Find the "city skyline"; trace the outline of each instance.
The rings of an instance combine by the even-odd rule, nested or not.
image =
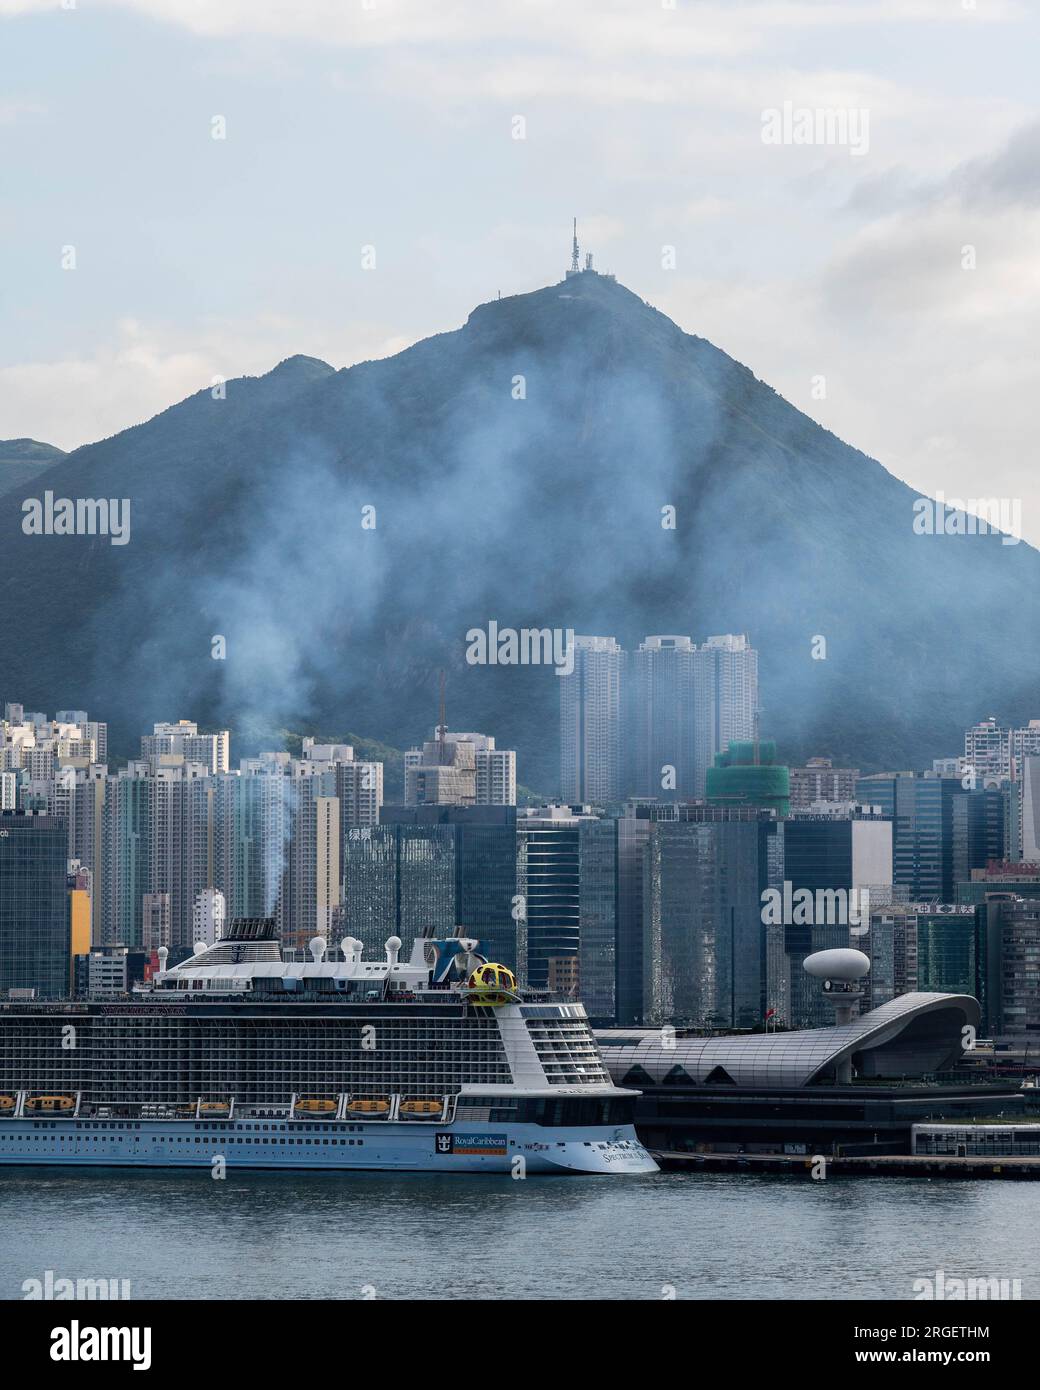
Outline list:
[[[593,782],[615,776],[613,795],[515,805],[515,756],[487,735],[443,730],[406,756],[404,796],[385,797],[383,763],[356,759],[352,746],[304,739],[297,755],[281,750],[233,760],[228,731],[203,734],[191,720],[164,721],[140,736],[141,756],[113,769],[97,751],[108,742],[107,726],[84,710],[62,709],[55,721],[8,702],[0,728],[0,805],[5,812],[33,811],[66,828],[70,869],[88,898],[86,943],[185,947],[218,934],[215,922],[270,915],[284,942],[302,948],[315,933],[328,937],[350,929],[371,947],[390,934],[417,930],[425,919],[399,898],[403,883],[378,885],[395,858],[440,836],[444,867],[428,883],[440,895],[425,905],[444,930],[469,920],[474,933],[500,943],[498,953],[545,986],[558,956],[576,961],[574,980],[610,1015],[627,994],[620,977],[634,942],[648,930],[650,904],[629,903],[623,889],[607,920],[594,908],[583,928],[587,887],[574,880],[574,916],[563,908],[555,869],[544,909],[534,892],[545,856],[563,853],[562,866],[601,824],[617,824],[608,853],[639,878],[638,859],[649,847],[636,822],[701,826],[701,837],[753,834],[735,825],[802,823],[818,836],[854,833],[859,849],[846,849],[845,888],[869,890],[879,901],[950,902],[975,869],[1011,861],[1028,864],[1040,837],[1035,787],[1040,777],[1040,720],[1022,729],[1001,729],[989,718],[963,731],[964,753],[919,771],[863,772],[817,757],[804,768],[778,765],[773,743],[741,730],[716,757],[700,800],[676,786],[672,797],[641,791],[637,761],[619,764],[620,700],[614,700],[615,741],[592,738]],[[463,858],[449,870],[456,853],[478,854],[466,873],[484,873],[495,836],[502,840],[492,890],[460,895]],[[667,724],[661,689],[638,688],[660,723]],[[871,827],[880,822],[890,825],[887,869]],[[755,655],[741,644],[712,639],[703,650]],[[788,940],[783,952],[797,963],[813,947],[806,937],[798,952]],[[770,1000],[773,1013],[789,1012],[785,985]],[[672,683],[672,717],[684,710],[687,697]],[[518,900],[525,903],[523,934],[511,935]],[[395,904],[389,917],[377,904],[388,890]],[[614,984],[595,986],[608,960]],[[563,734],[567,732],[568,697],[562,684]],[[629,707],[627,729],[646,728]],[[527,865],[528,836],[539,855]],[[584,682],[578,660],[569,679]],[[664,650],[691,655],[686,643]],[[815,869],[794,876],[811,884]],[[588,840],[589,866],[599,853]],[[713,828],[734,819],[732,832]],[[937,835],[946,846],[936,861]]]
[[[189,1350],[239,1379],[273,1363],[252,1309],[327,1330],[290,1334],[290,1354],[320,1374],[342,1374],[351,1301],[378,1325],[393,1304],[702,1302],[745,1373],[841,1374],[851,1364],[1019,1364],[1030,1330],[1015,1304],[1040,1295],[1032,1192],[1040,1176],[1040,475],[1032,462],[1040,307],[1040,5],[1016,0],[0,0],[5,85],[0,93],[0,988],[0,1307],[26,1304],[11,1342],[35,1377],[57,1362],[172,1371]]]

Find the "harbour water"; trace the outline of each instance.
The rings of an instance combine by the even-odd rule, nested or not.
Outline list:
[[[915,1299],[914,1280],[936,1276],[1020,1280],[1023,1300],[1040,1296],[1040,1252],[1035,1235],[1036,1187],[1012,1182],[861,1178],[827,1179],[662,1173],[648,1178],[444,1178],[382,1174],[234,1174],[218,1181],[203,1173],[97,1170],[63,1171],[38,1168],[0,1171],[0,1299],[24,1299],[23,1281],[46,1278],[129,1280],[131,1298],[454,1299]]]

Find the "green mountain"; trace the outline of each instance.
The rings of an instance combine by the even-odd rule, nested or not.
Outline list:
[[[21,490],[23,495],[32,488],[36,480],[59,460],[67,457],[65,452],[53,446],[30,439],[0,440],[0,494]]]
[[[132,540],[118,547],[102,536],[25,536],[18,494],[0,497],[0,696],[40,708],[87,707],[114,722],[116,747],[128,747],[155,718],[229,722],[241,754],[262,740],[259,730],[350,729],[399,749],[429,736],[438,714],[438,670],[446,669],[449,725],[489,732],[518,751],[522,782],[556,791],[558,682],[550,667],[468,665],[468,629],[546,627],[615,635],[630,647],[647,634],[747,632],[760,652],[763,728],[785,759],[825,753],[866,768],[909,767],[961,749],[963,726],[991,712],[1019,720],[1037,714],[1040,553],[996,536],[914,534],[914,492],[875,462],[817,426],[741,365],[607,278],[588,273],[535,292],[482,304],[459,330],[432,337],[391,358],[337,371],[311,358],[290,358],[264,377],[232,380],[222,401],[204,390],[141,425],[58,460],[46,477],[56,496],[129,499]],[[1016,641],[1000,619],[1013,614]]]

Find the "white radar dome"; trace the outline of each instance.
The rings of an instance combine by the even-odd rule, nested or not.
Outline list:
[[[803,965],[806,972],[817,979],[829,979],[847,981],[855,981],[867,975],[870,970],[870,959],[865,953],[851,948],[835,948],[817,952],[805,958]]]

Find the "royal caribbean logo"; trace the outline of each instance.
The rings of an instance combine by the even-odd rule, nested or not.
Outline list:
[[[507,1152],[507,1134],[455,1134],[448,1132],[438,1132],[435,1137],[435,1148],[437,1153],[447,1155],[482,1155],[505,1156]]]

